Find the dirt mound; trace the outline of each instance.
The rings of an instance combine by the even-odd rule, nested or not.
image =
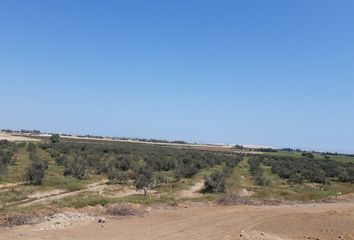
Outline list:
[[[241,197],[249,197],[254,195],[256,193],[252,191],[248,191],[248,190],[244,188],[240,191],[239,191],[238,195]]]

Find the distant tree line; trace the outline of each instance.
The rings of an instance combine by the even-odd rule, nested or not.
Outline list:
[[[33,129],[34,130],[28,130],[22,129],[18,131],[16,130],[6,129],[2,129],[1,132],[8,133],[13,133],[28,134],[38,135],[41,134],[41,131]]]

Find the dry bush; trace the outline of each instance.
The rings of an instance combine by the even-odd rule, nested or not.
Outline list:
[[[246,197],[240,197],[239,195],[235,194],[225,194],[227,195],[223,195],[218,201],[218,204],[223,205],[229,206],[232,205],[255,205],[256,203],[252,200]]]
[[[128,204],[110,204],[106,209],[106,213],[110,215],[117,216],[132,216],[141,215],[145,212],[143,210],[137,209]]]

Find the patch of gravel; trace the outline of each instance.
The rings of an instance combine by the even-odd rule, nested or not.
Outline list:
[[[84,213],[72,212],[65,212],[61,213],[57,213],[50,216],[44,218],[42,222],[39,225],[39,230],[45,230],[60,229],[65,228],[70,226],[74,223],[83,223],[88,222],[95,221],[99,218],[98,217],[89,215],[89,214]]]
[[[288,238],[280,237],[276,236],[272,234],[268,234],[268,233],[254,231],[250,232],[241,231],[239,240],[240,239],[245,240],[289,240]],[[309,237],[308,239],[310,239]]]

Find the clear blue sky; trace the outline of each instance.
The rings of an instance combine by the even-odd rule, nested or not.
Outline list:
[[[282,147],[298,147],[307,149],[354,152],[354,0],[279,0],[275,1],[249,0],[211,1],[205,0],[145,1],[129,0],[113,1],[65,0],[51,1],[37,0],[29,1],[1,0],[0,5],[0,97],[1,104],[0,128],[25,129],[36,129],[72,133],[188,140],[202,142],[258,144]]]

